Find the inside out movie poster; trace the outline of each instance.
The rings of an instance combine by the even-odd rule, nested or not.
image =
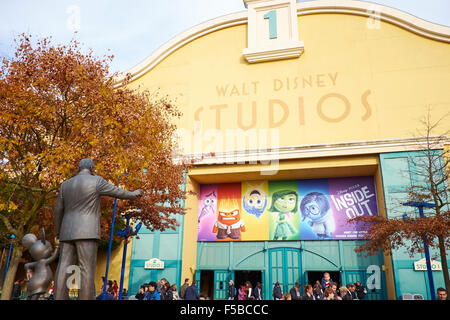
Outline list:
[[[198,241],[228,241],[329,240],[362,239],[366,233],[362,229],[362,223],[348,223],[349,219],[359,216],[374,216],[378,215],[376,192],[373,177],[356,177],[278,181],[248,181],[236,183],[212,184],[200,185],[199,207],[198,214]]]

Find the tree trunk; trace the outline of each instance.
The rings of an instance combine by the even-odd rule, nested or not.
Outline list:
[[[446,255],[445,244],[444,240],[442,236],[440,236],[438,237],[439,243],[439,247],[441,259],[442,269],[444,277],[444,280],[447,292],[449,291],[450,287],[449,275],[448,268],[447,260]]]
[[[23,248],[20,246],[16,247],[13,247],[12,251],[11,258],[5,282],[3,286],[3,292],[2,290],[1,300],[10,300],[12,292],[14,282],[19,263],[22,256]]]
[[[0,285],[3,286],[4,276],[5,278],[6,263],[7,257],[6,248],[4,248],[3,250],[2,248],[2,253],[0,261]]]

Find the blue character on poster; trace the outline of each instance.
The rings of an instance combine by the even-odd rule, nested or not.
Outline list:
[[[262,214],[266,208],[267,204],[267,196],[264,191],[257,187],[253,188],[250,188],[243,197],[242,202],[243,207],[246,212],[253,215],[259,219]]]
[[[332,239],[335,226],[332,210],[330,210],[330,204],[328,199],[324,193],[318,192],[311,192],[304,196],[300,204],[300,211],[304,220],[311,226],[313,232],[317,234],[320,239]]]

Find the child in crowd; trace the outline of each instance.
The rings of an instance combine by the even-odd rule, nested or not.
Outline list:
[[[324,291],[326,289],[330,287],[331,282],[333,282],[330,277],[330,274],[327,272],[325,272],[321,281],[322,290]]]

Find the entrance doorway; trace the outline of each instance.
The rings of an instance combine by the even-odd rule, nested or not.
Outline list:
[[[213,297],[214,289],[214,271],[212,270],[201,270],[200,279],[200,295],[202,295],[211,298]]]
[[[229,272],[226,270],[197,270],[195,277],[199,290],[199,294],[210,299],[228,299],[228,290]]]
[[[237,288],[244,285],[246,281],[250,281],[253,289],[254,288],[255,288],[258,282],[262,284],[262,271],[256,270],[258,271],[244,270],[238,270],[234,272],[235,286]]]
[[[341,281],[340,276],[340,272],[338,271],[309,271],[307,272],[307,276],[308,284],[309,284],[313,286],[316,282],[317,281],[321,282],[324,273],[327,272],[331,275],[330,276],[331,281],[336,283],[338,288],[340,287]]]

